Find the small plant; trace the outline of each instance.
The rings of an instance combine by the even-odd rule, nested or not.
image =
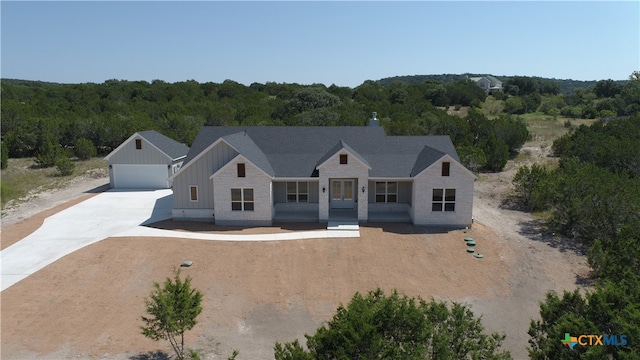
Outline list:
[[[142,316],[141,318],[145,325],[140,327],[144,336],[153,340],[168,340],[178,359],[183,360],[188,355],[192,357],[200,357],[194,350],[185,354],[184,343],[184,334],[187,330],[191,330],[197,323],[196,317],[202,312],[202,292],[191,288],[191,279],[188,275],[184,281],[180,277],[180,270],[176,269],[174,273],[174,279],[167,278],[162,285],[154,281],[154,289],[150,295],[150,299],[145,300],[148,317]]]
[[[75,164],[66,156],[60,156],[55,160],[55,165],[61,177],[62,176],[67,176],[72,174],[75,169]]]

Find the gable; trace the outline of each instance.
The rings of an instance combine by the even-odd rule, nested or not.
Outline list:
[[[319,169],[336,157],[347,155],[347,159],[352,158],[359,162],[364,166],[370,170],[371,168],[368,162],[363,156],[359,154],[345,143],[345,142],[341,140],[321,158],[316,166],[316,169]]]
[[[183,175],[192,178],[204,175],[208,178],[211,175],[217,171],[238,155],[238,153],[235,149],[222,139],[219,139],[202,151],[188,163],[183,163],[182,167],[174,174],[170,178],[170,180]]]
[[[410,178],[419,156],[426,146],[449,156],[459,162],[457,154],[449,136],[386,136],[382,127],[372,127],[368,126],[318,127],[251,126],[247,127],[204,127],[199,132],[183,165],[182,171],[205,152],[210,151],[211,145],[223,140],[270,176],[278,178],[305,178],[318,176],[318,168],[342,151],[368,169],[370,177],[387,177]]]
[[[135,133],[104,158],[111,164],[170,164],[173,159],[163,152],[139,134]]]
[[[255,177],[256,173],[262,175],[268,178],[272,178],[272,176],[256,165],[244,156],[242,154],[238,154],[238,155],[225,164],[214,172],[208,179],[214,179],[226,173],[228,176],[235,177],[237,173],[236,168],[236,164],[245,164],[244,172],[242,178],[248,178]]]
[[[442,177],[445,178],[452,178],[462,176],[475,180],[477,177],[474,173],[469,170],[458,161],[447,154],[442,154],[442,156],[438,158],[430,158],[430,164],[423,169],[411,177],[417,178],[424,176],[432,176],[438,178]],[[447,162],[450,163],[449,175],[447,177],[443,177],[440,171],[443,162]]]
[[[153,130],[148,131],[136,132],[105,157],[110,163],[137,164],[157,164],[170,163],[185,158],[190,148]]]

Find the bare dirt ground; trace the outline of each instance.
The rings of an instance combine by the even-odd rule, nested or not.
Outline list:
[[[368,224],[361,227],[361,238],[304,240],[280,242],[241,243],[163,238],[110,238],[68,255],[1,293],[1,359],[65,358],[130,359],[164,358],[172,353],[167,343],[149,341],[140,334],[140,316],[144,314],[144,300],[151,290],[153,281],[162,282],[183,260],[192,260],[195,265],[182,271],[193,278],[193,286],[204,293],[203,310],[196,327],[186,335],[187,346],[200,350],[204,359],[226,359],[233,349],[241,350],[238,359],[273,359],[273,343],[301,339],[331,317],[339,304],[348,302],[356,291],[365,292],[379,287],[387,291],[397,289],[409,295],[468,303],[480,315],[487,330],[506,333],[505,346],[516,360],[526,358],[527,332],[530,320],[538,317],[539,304],[548,290],[562,291],[576,288],[589,270],[580,250],[564,246],[562,240],[550,234],[541,233],[534,218],[529,214],[506,208],[503,204],[516,165],[511,164],[504,173],[481,175],[476,184],[474,211],[475,225],[467,232],[429,233],[426,229],[404,224]],[[17,241],[38,227],[45,217],[91,195],[87,192],[105,183],[100,184],[79,183],[3,214],[2,241]],[[249,233],[314,229],[318,224],[304,224],[296,226],[223,230],[237,233]],[[155,226],[194,231],[222,230],[207,224],[179,223],[168,221]],[[473,236],[485,258],[476,259],[466,252],[463,238]],[[536,161],[547,155],[541,147],[531,146],[529,161]]]

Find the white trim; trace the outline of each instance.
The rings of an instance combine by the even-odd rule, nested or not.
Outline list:
[[[432,214],[434,212],[438,213],[442,212],[447,213],[452,213],[456,212],[457,194],[457,189],[455,188],[434,188],[432,189],[431,200],[431,210]],[[442,190],[442,200],[440,201],[434,201],[433,198],[433,191],[435,191],[436,190]],[[446,194],[447,190],[453,190],[454,192],[454,200],[452,201],[447,201],[446,198]],[[438,211],[437,210],[433,210],[433,204],[438,204],[442,205],[442,210]],[[451,202],[454,206],[454,210],[452,211],[447,211],[446,208],[446,204],[451,204]]]
[[[436,165],[439,164],[446,159],[447,161],[458,164],[461,168],[475,180],[479,178],[475,174],[469,170],[463,165],[448,154],[444,154],[444,155],[430,165],[426,168],[421,171],[417,174],[412,177],[415,178],[419,176],[423,173],[427,171]],[[451,165],[450,167],[450,175],[451,173]],[[448,176],[451,177],[451,175]]]
[[[398,198],[399,186],[397,181],[377,181],[375,182],[374,183],[374,203],[398,203]],[[377,183],[383,183],[384,185],[384,192],[378,194]],[[393,182],[396,186],[396,190],[394,193],[390,193],[388,189],[389,189],[389,184]],[[390,195],[392,195],[396,197],[395,201],[389,201],[388,199]],[[384,201],[378,201],[377,196],[378,198],[378,195],[384,196]]]
[[[168,175],[170,168],[168,169],[166,164],[112,164],[110,171],[111,187],[118,189],[163,189],[170,188],[168,179]]]
[[[190,202],[198,202],[199,200],[199,192],[198,185],[189,185],[189,198]],[[196,189],[196,198],[195,200],[192,198],[191,189],[194,188]]]
[[[414,177],[402,178],[382,177],[369,177],[368,180],[371,181],[378,181],[397,182],[412,182],[414,181]]]
[[[242,154],[238,153],[236,156],[229,160],[226,164],[221,167],[208,178],[211,180],[218,174],[225,169],[230,166],[231,166],[232,163],[237,164],[238,162],[233,160],[239,159],[242,160],[246,163],[250,164],[254,167],[259,170],[269,178],[272,179],[274,178],[271,175],[267,173],[259,167],[242,155]],[[246,175],[246,165],[245,167],[245,178],[249,178]]]
[[[255,192],[253,187],[233,187],[229,189],[233,193],[233,190],[240,190],[241,200],[239,201],[234,201],[233,199],[233,195],[231,197],[231,211],[234,212],[254,212],[255,210]],[[244,191],[246,190],[251,190],[253,200],[247,201],[249,200],[245,200],[245,196]],[[240,203],[241,205],[241,209],[239,210],[234,210],[233,207],[233,203]],[[250,203],[253,205],[253,209],[249,210],[245,210],[245,205],[246,203]]]
[[[148,144],[157,150],[171,161],[174,161],[174,159],[156,146],[137,132],[132,135],[115,149],[107,155],[104,159],[108,161],[116,152],[120,151],[123,147],[134,139],[138,138],[143,139]],[[136,149],[138,150],[142,150],[142,148],[140,149]]]
[[[318,170],[322,167],[329,161],[333,159],[334,157],[345,154],[345,152],[353,158],[354,158],[360,163],[365,166],[368,170],[371,170],[371,167],[367,164],[360,160],[359,156],[357,156],[347,149],[343,147],[341,149],[337,151],[331,156],[323,162],[319,164],[316,166],[316,170]],[[339,164],[341,165],[345,165],[349,166],[349,160],[347,160],[347,164]]]
[[[287,204],[288,203],[309,203],[310,188],[309,183],[308,181],[288,181],[286,182],[285,183],[285,192],[286,196],[285,196]],[[289,193],[289,191],[288,184],[291,183],[295,184],[295,192],[293,193]],[[306,185],[306,190],[305,194],[300,192],[300,188],[299,184],[301,183],[305,183]],[[295,195],[295,201],[290,201],[289,199],[289,195]],[[300,195],[304,195],[306,196],[306,200],[300,200]]]
[[[290,182],[297,181],[315,182],[319,182],[319,177],[273,177],[273,182],[283,182],[292,181]]]

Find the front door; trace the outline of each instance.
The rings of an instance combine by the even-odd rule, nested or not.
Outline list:
[[[331,208],[354,209],[354,179],[335,179],[331,181]]]

